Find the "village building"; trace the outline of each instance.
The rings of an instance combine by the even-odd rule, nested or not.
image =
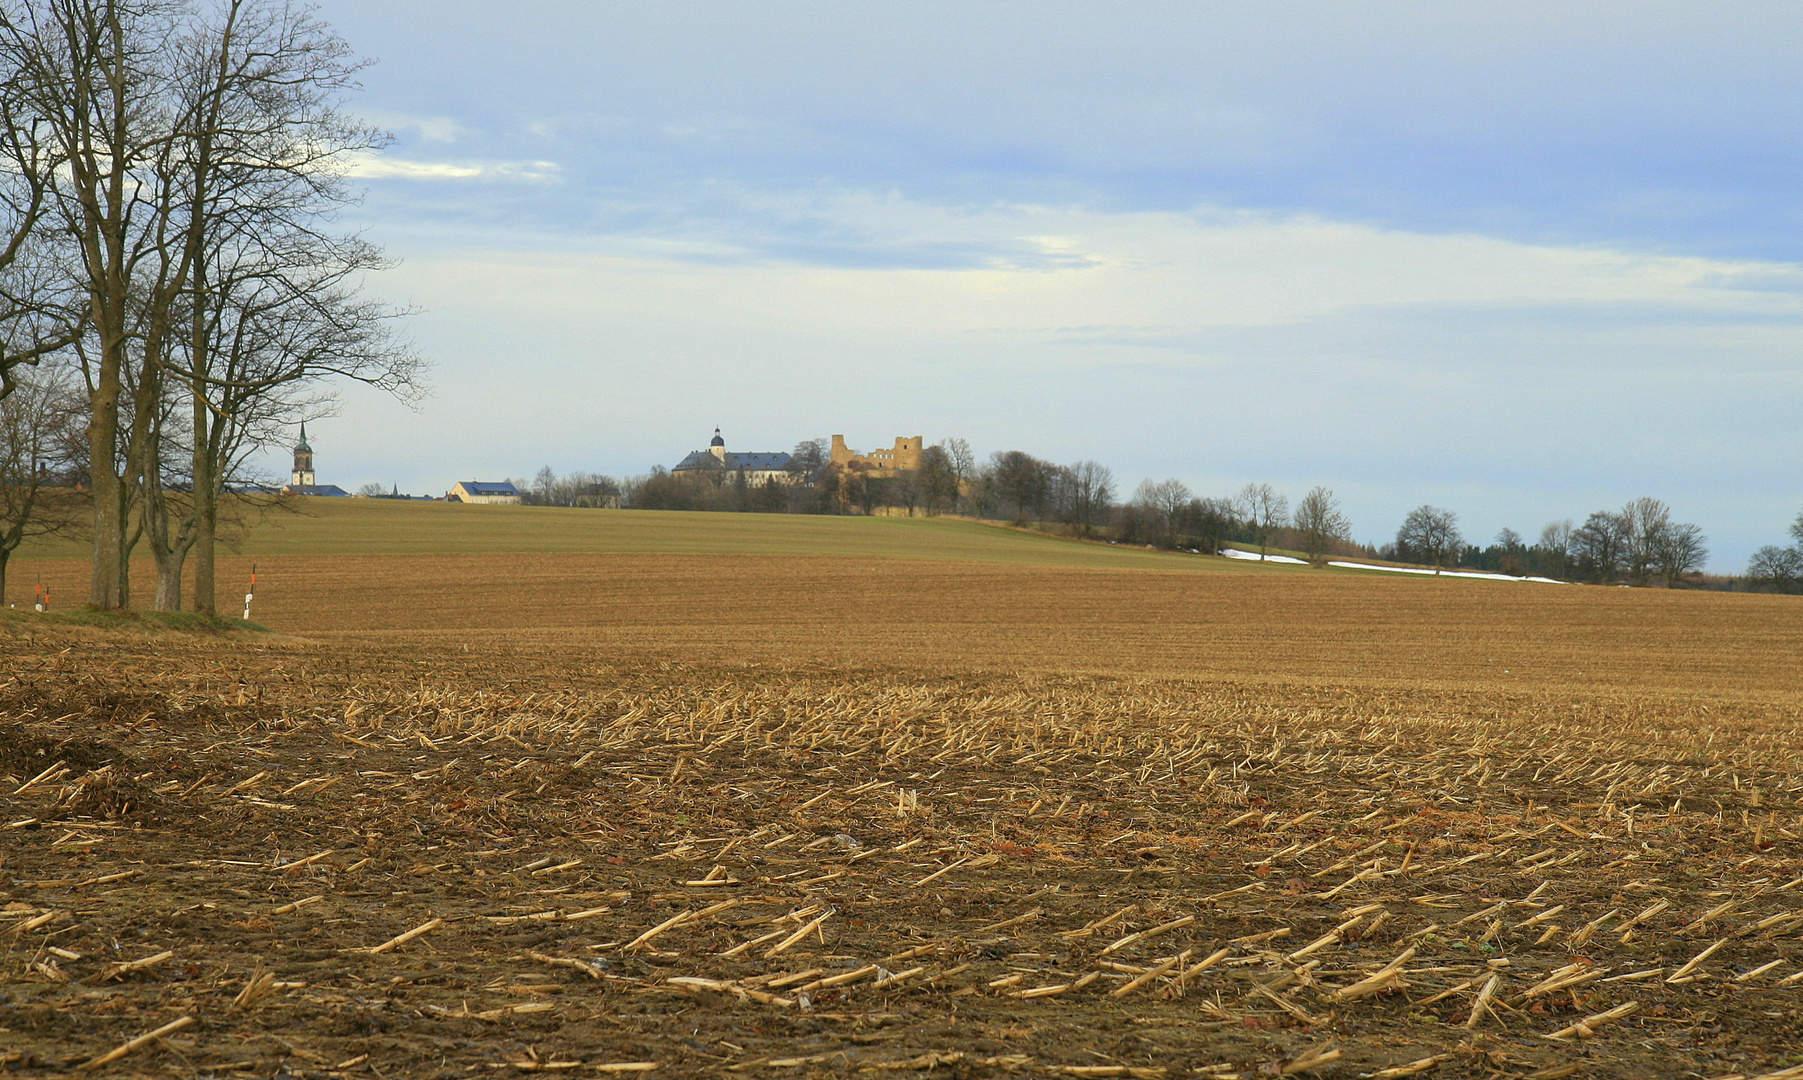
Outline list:
[[[896,437],[893,449],[874,450],[867,454],[859,454],[847,446],[842,435],[835,434],[831,438],[830,463],[841,470],[859,472],[871,478],[891,477],[902,471],[918,471],[925,443],[923,437]]]
[[[287,495],[304,495],[334,497],[348,497],[349,493],[335,485],[317,485],[312,447],[308,444],[303,421],[301,426],[299,440],[293,448],[293,458],[290,483],[281,488],[281,493]]]
[[[805,481],[806,477],[790,469],[792,457],[788,452],[728,452],[720,428],[716,428],[708,449],[691,452],[671,470],[672,475],[680,477],[703,478],[734,482],[742,481],[754,485],[770,482],[785,484]]]
[[[494,482],[466,481],[455,484],[445,497],[446,501],[476,504],[519,504],[523,501],[520,493],[512,482]]]

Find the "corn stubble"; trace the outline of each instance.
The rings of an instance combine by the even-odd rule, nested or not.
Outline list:
[[[1688,686],[1574,688],[1575,657],[1553,657],[1558,678],[1401,679],[1399,659],[1375,676],[1254,677],[1243,655],[1199,678],[1146,664],[1129,641],[1064,675],[1051,663],[999,672],[970,661],[968,628],[934,650],[919,645],[860,664],[804,647],[799,658],[738,665],[661,641],[626,650],[618,632],[461,638],[401,631],[272,643],[79,636],[4,643],[11,681],[0,687],[1,965],[10,1002],[0,1069],[23,1075],[139,1069],[175,1075],[569,1073],[1036,1076],[1783,1076],[1803,1035],[1803,832],[1797,698],[1785,674]],[[1581,658],[1589,666],[1670,665],[1672,650],[1616,645]],[[1661,643],[1683,636],[1683,607],[1636,608]],[[745,618],[755,637],[801,602],[772,600]],[[1067,632],[1094,641],[1095,615],[1074,616]],[[1001,619],[988,625],[1001,652],[1019,646]]]

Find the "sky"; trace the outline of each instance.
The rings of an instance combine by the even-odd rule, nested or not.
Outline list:
[[[369,283],[372,294],[412,309],[406,330],[432,365],[432,393],[414,409],[371,389],[345,388],[336,413],[308,425],[321,482],[440,494],[458,480],[530,476],[540,468],[638,475],[704,446],[718,425],[731,450],[780,450],[837,432],[865,450],[907,435],[1110,466],[1125,497],[1142,478],[1178,478],[1201,496],[1268,481],[1294,501],[1316,484],[1334,490],[1363,542],[1390,540],[1408,509],[1427,503],[1453,510],[1474,543],[1654,495],[1710,535],[1711,570],[1735,574],[1803,508],[1803,4],[1526,1],[1504,4],[901,2],[434,3],[431,8],[325,0],[317,13],[371,62],[347,108],[395,137],[352,167],[365,198],[345,219],[397,262]]]

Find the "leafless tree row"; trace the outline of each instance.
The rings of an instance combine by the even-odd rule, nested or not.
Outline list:
[[[1771,545],[1762,546],[1750,559],[1746,575],[1749,586],[1781,593],[1803,592],[1803,511],[1788,528],[1792,543],[1788,548]]]
[[[623,490],[619,481],[608,475],[583,472],[576,472],[560,476],[548,465],[541,468],[531,481],[517,480],[511,481],[522,494],[522,501],[528,505],[592,508],[619,507]]]
[[[1696,582],[1708,556],[1707,539],[1698,525],[1674,521],[1669,507],[1658,499],[1642,496],[1617,511],[1603,510],[1590,514],[1580,526],[1567,519],[1547,523],[1536,542],[1530,543],[1512,529],[1502,529],[1489,547],[1464,546],[1457,558],[1460,565],[1490,571],[1639,586],[1659,584],[1674,587]]]
[[[94,559],[89,601],[103,610],[131,605],[130,555],[146,550],[156,562],[155,608],[179,610],[184,568],[195,563],[194,607],[211,612],[220,495],[277,430],[322,405],[327,378],[348,377],[404,394],[416,390],[420,362],[391,332],[397,313],[360,295],[362,277],[384,264],[377,249],[336,229],[335,215],[353,198],[344,178],[356,155],[376,149],[384,137],[340,111],[360,65],[345,43],[303,9],[270,0],[9,0],[0,3],[0,113],[9,131],[0,148],[0,369],[11,392],[27,365],[71,371],[85,420],[85,458],[77,465],[90,499]]]
[[[1707,556],[1706,538],[1698,525],[1674,521],[1666,504],[1654,498],[1642,496],[1617,511],[1596,511],[1581,525],[1569,530],[1563,555],[1574,575],[1605,583],[1620,582],[1641,587],[1659,579],[1668,585],[1680,585],[1700,572]],[[1564,533],[1562,525],[1555,532]]]

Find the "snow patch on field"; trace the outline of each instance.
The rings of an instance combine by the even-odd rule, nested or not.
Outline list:
[[[1556,584],[1566,584],[1556,579],[1533,576],[1520,577],[1480,571],[1443,570],[1438,572],[1438,576],[1513,582],[1526,582]],[[1330,561],[1329,566],[1376,571],[1422,575],[1436,575],[1436,570],[1419,568],[1375,565],[1344,561]]]
[[[1261,561],[1260,554],[1234,549],[1225,549],[1221,552],[1225,557],[1244,560]],[[1280,555],[1267,555],[1262,560],[1267,562],[1306,565],[1306,560]]]
[[[1566,584],[1556,579],[1533,576],[1520,577],[1488,572],[1474,571],[1444,570],[1438,572],[1438,576],[1512,582],[1527,582],[1553,584]],[[1423,568],[1378,565],[1347,561],[1330,561],[1329,566],[1373,571],[1435,576],[1437,571]],[[1231,559],[1261,561],[1258,553],[1235,549],[1223,549],[1222,555]],[[1280,555],[1267,555],[1263,561],[1275,563],[1306,565],[1306,560]]]

